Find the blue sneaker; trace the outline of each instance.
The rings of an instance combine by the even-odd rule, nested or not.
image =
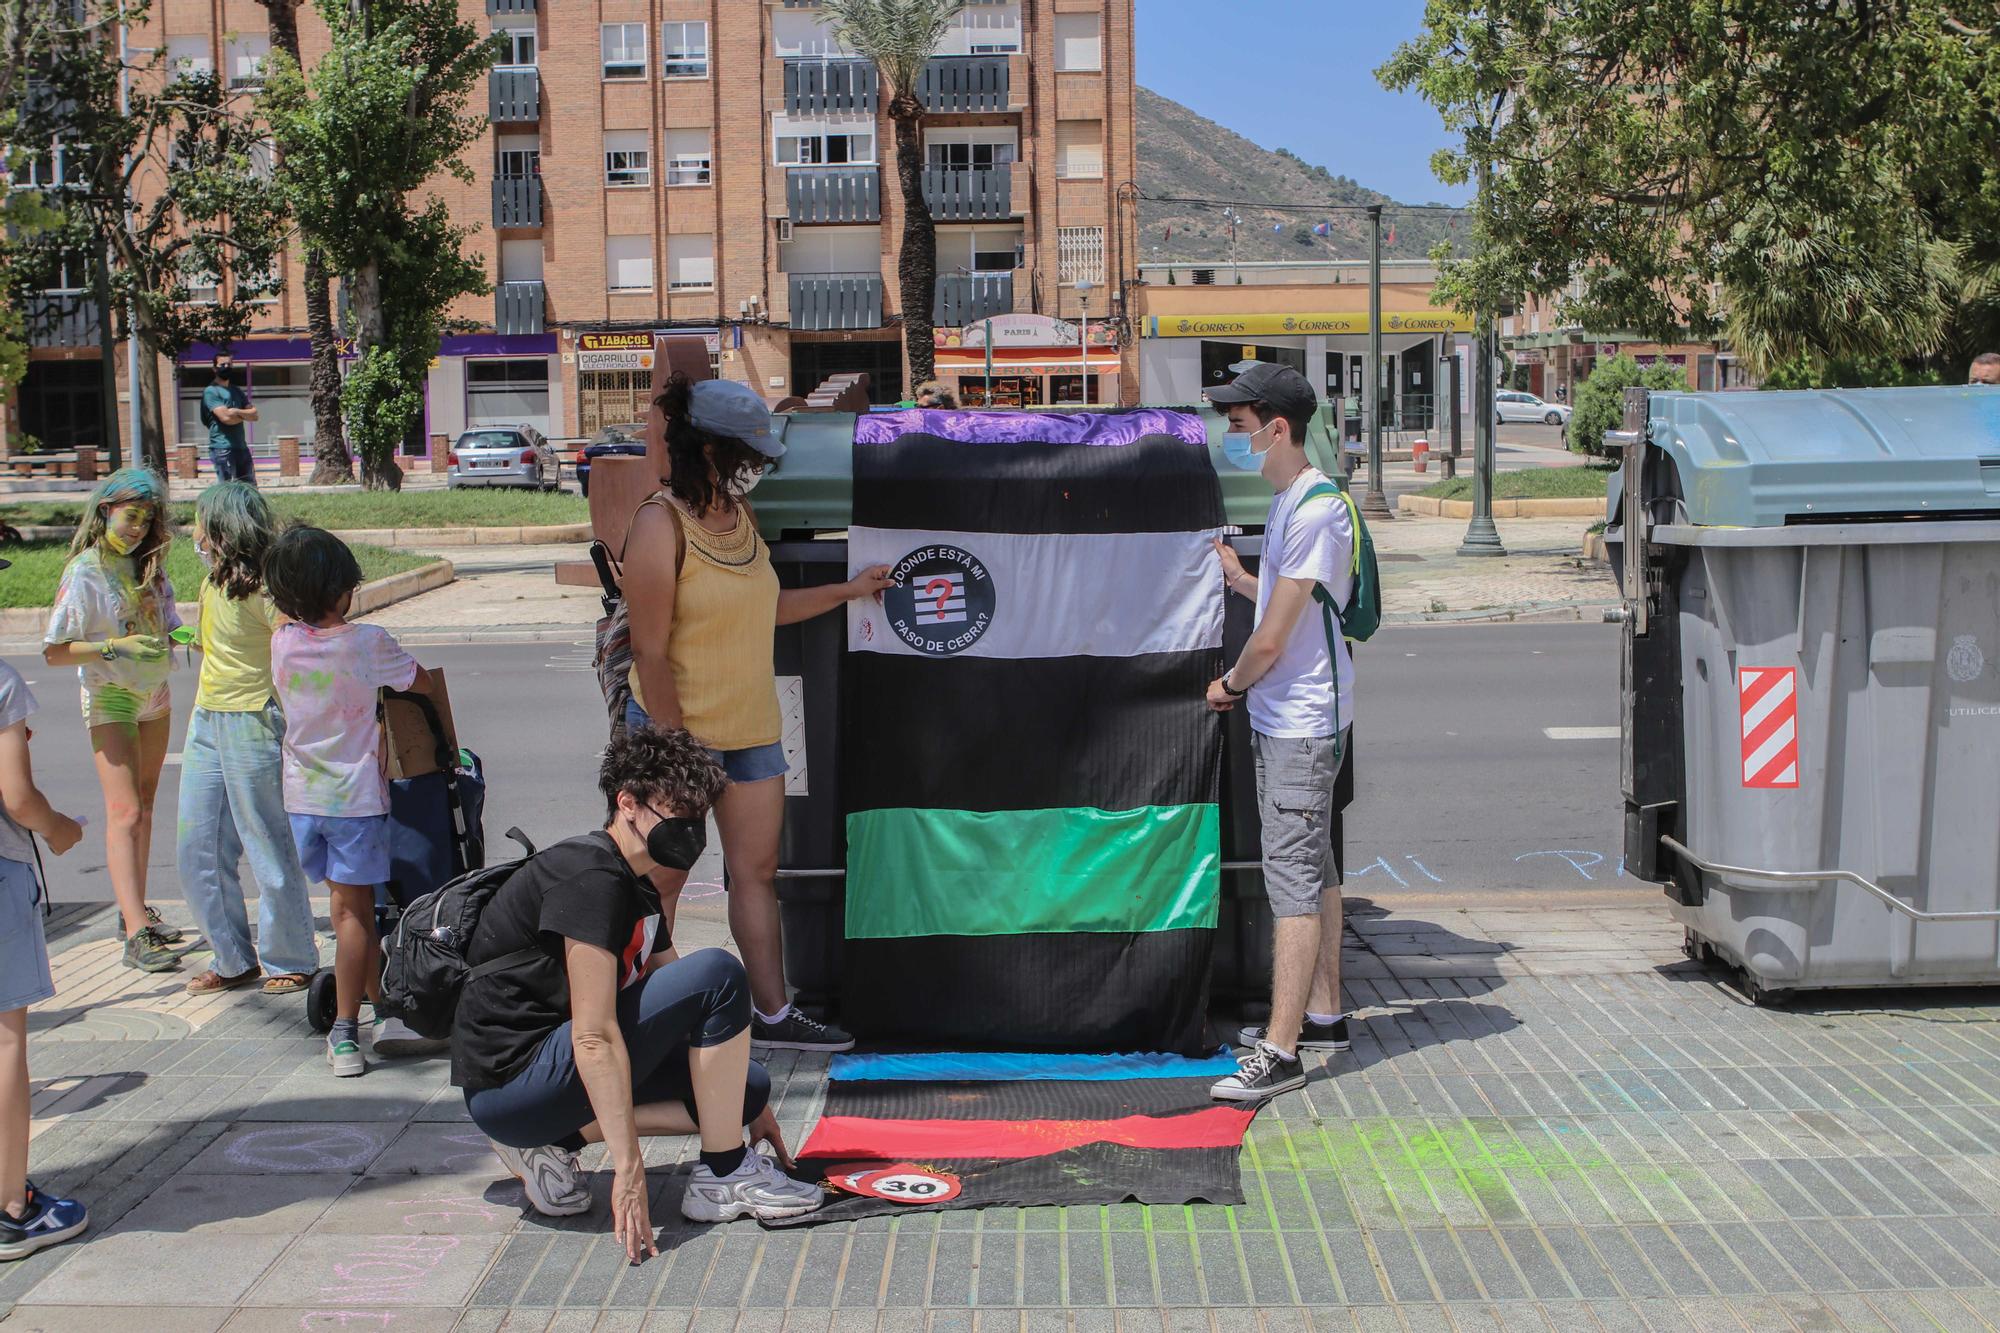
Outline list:
[[[26,1214],[18,1218],[0,1210],[0,1261],[17,1260],[76,1236],[85,1230],[88,1224],[87,1209],[81,1202],[52,1196],[38,1189],[30,1182],[27,1187]]]

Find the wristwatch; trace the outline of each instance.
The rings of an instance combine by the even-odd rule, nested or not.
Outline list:
[[[1239,690],[1232,685],[1230,680],[1233,670],[1226,672],[1220,679],[1220,683],[1225,693],[1235,698],[1241,698],[1247,695],[1247,688]]]
[[[113,642],[106,640],[99,649],[99,655],[106,662],[116,661],[118,654]]]

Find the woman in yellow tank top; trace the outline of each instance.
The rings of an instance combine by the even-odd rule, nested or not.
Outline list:
[[[665,490],[642,506],[631,526],[622,565],[633,649],[627,726],[683,727],[714,752],[731,782],[713,809],[729,877],[729,921],[751,981],[754,1047],[838,1052],[853,1046],[852,1036],[791,1009],[783,972],[781,931],[774,887],[786,774],[774,672],[775,628],[815,617],[890,586],[887,566],[869,570],[846,583],[782,590],[745,495],[784,452],[764,402],[746,384],[718,380],[695,382],[676,376],[655,404],[664,418],[670,476]]]

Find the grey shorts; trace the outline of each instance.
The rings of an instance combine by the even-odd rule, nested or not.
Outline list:
[[[1341,878],[1332,843],[1334,789],[1347,736],[1314,738],[1274,738],[1252,731],[1261,833],[1264,883],[1275,917],[1318,915],[1323,894],[1328,890],[1339,891]]]
[[[23,1009],[55,995],[43,928],[42,913],[34,868],[24,863],[0,857],[0,1012]]]

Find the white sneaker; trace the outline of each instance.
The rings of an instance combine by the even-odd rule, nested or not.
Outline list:
[[[450,1044],[448,1040],[427,1038],[419,1034],[397,1018],[377,1015],[371,1026],[372,1048],[377,1056],[386,1058],[432,1055],[447,1051]]]
[[[493,1142],[491,1147],[508,1171],[523,1183],[528,1199],[536,1211],[548,1216],[570,1216],[588,1212],[592,1203],[590,1192],[579,1178],[576,1157],[564,1149],[551,1145],[522,1150]]]
[[[763,1219],[792,1218],[818,1209],[825,1200],[820,1186],[791,1179],[766,1155],[749,1151],[733,1173],[719,1178],[705,1165],[697,1162],[681,1202],[683,1217],[697,1222],[724,1222],[747,1216]]]
[[[350,1040],[337,1040],[330,1034],[327,1040],[326,1051],[329,1067],[334,1077],[355,1077],[366,1073],[366,1061],[358,1042]]]

